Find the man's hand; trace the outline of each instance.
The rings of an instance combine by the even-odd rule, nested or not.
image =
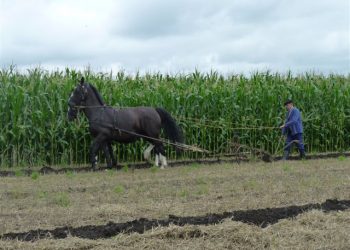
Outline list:
[[[284,123],[281,127],[280,125],[280,129],[282,129],[286,126],[285,125]]]

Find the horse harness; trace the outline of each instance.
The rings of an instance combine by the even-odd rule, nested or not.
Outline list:
[[[97,124],[103,126],[107,128],[113,129],[113,133],[114,131],[118,131],[119,135],[120,136],[122,132],[118,126],[117,114],[117,110],[115,110],[115,109],[105,105],[104,105],[100,107],[92,107],[95,108],[100,108],[102,109],[97,118],[91,121],[89,121],[90,126],[93,124]],[[113,113],[113,120],[111,126],[110,124],[106,124],[106,122],[103,118],[104,115],[108,107]]]

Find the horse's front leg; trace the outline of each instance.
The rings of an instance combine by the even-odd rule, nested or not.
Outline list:
[[[108,143],[107,145],[109,153],[111,158],[112,164],[113,167],[117,167],[117,161],[115,157],[114,156],[113,149],[111,143]]]
[[[110,168],[117,167],[117,165],[116,161],[114,157],[113,150],[110,142],[108,142],[103,146],[103,150],[106,158],[107,166],[107,168]]]
[[[107,168],[111,168],[113,167],[111,157],[110,152],[108,147],[109,143],[105,143],[102,147],[105,155],[107,164]]]
[[[96,155],[98,151],[101,147],[105,147],[105,141],[106,139],[104,135],[102,134],[100,134],[94,138],[90,147],[90,161],[92,165],[92,169],[94,170],[96,169],[97,161],[97,155]]]

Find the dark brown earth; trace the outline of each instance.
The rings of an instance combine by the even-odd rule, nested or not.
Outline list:
[[[106,167],[101,167],[95,170],[90,167],[69,167],[55,168],[48,166],[44,166],[39,169],[35,170],[28,168],[20,170],[21,175],[30,176],[33,172],[37,172],[41,174],[58,174],[62,173],[73,172],[77,173],[81,172],[104,171],[110,169]],[[236,162],[246,162],[249,160],[245,157],[226,157],[223,159],[219,158],[201,159],[187,160],[183,160],[168,162],[168,166],[171,167],[184,166],[192,164],[211,164]],[[149,168],[153,166],[150,162],[142,162],[140,163],[129,163],[121,165],[111,168],[112,169],[119,170],[126,166],[131,169],[140,169]],[[7,170],[9,171],[0,171],[0,177],[7,177],[16,176],[16,171]]]
[[[173,161],[168,163],[170,167],[174,167],[195,164],[207,164],[230,163],[249,162],[249,157],[242,155],[225,155],[219,157],[188,160],[183,160]],[[70,172],[90,172],[93,170],[89,167],[74,167],[58,168],[54,168],[47,166],[45,166],[37,170],[33,170],[29,168],[20,170],[21,174],[24,175],[30,176],[33,172],[37,172],[41,174],[56,174]],[[306,156],[306,160],[317,159],[337,158],[341,156],[348,157],[350,156],[350,152],[344,153],[330,153],[311,155]],[[132,169],[137,169],[148,168],[153,166],[152,164],[147,162],[141,163],[129,163],[125,165],[118,165],[115,169],[120,169],[126,165]],[[270,155],[263,154],[259,156],[263,161],[268,162],[277,161],[281,160],[281,157],[273,157]],[[5,177],[16,176],[16,172],[11,170],[7,171],[0,171],[0,177]],[[105,167],[101,167],[94,171],[104,171],[108,169]],[[291,155],[290,160],[297,160],[300,158]]]
[[[181,217],[170,215],[168,219],[159,220],[142,218],[124,223],[120,223],[110,222],[105,225],[91,225],[74,228],[72,227],[61,227],[51,230],[45,230],[39,229],[26,232],[3,234],[0,238],[24,241],[34,241],[40,239],[47,238],[62,239],[71,236],[90,239],[109,238],[121,233],[142,233],[155,227],[162,226],[164,227],[172,224],[180,226],[189,225],[207,225],[220,223],[225,219],[229,219],[242,222],[261,227],[266,227],[277,222],[281,219],[285,219],[292,218],[300,214],[308,211],[314,209],[322,210],[323,212],[338,211],[346,210],[350,208],[350,200],[335,200],[327,200],[323,203],[309,204],[298,206],[291,206],[274,208],[270,208],[250,210],[242,210],[227,212],[220,214],[209,214],[202,216],[197,216]],[[192,237],[201,237],[200,232],[194,232]]]

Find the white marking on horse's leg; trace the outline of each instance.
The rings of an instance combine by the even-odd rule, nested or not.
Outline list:
[[[149,160],[150,156],[150,154],[152,150],[154,147],[153,143],[152,145],[151,143],[146,149],[143,154],[144,155],[144,159]]]
[[[167,165],[166,157],[161,154],[159,154],[159,156],[161,163],[161,169],[164,169]]]
[[[159,164],[159,158],[158,154],[156,154],[155,159],[155,166],[157,166],[158,168]]]

